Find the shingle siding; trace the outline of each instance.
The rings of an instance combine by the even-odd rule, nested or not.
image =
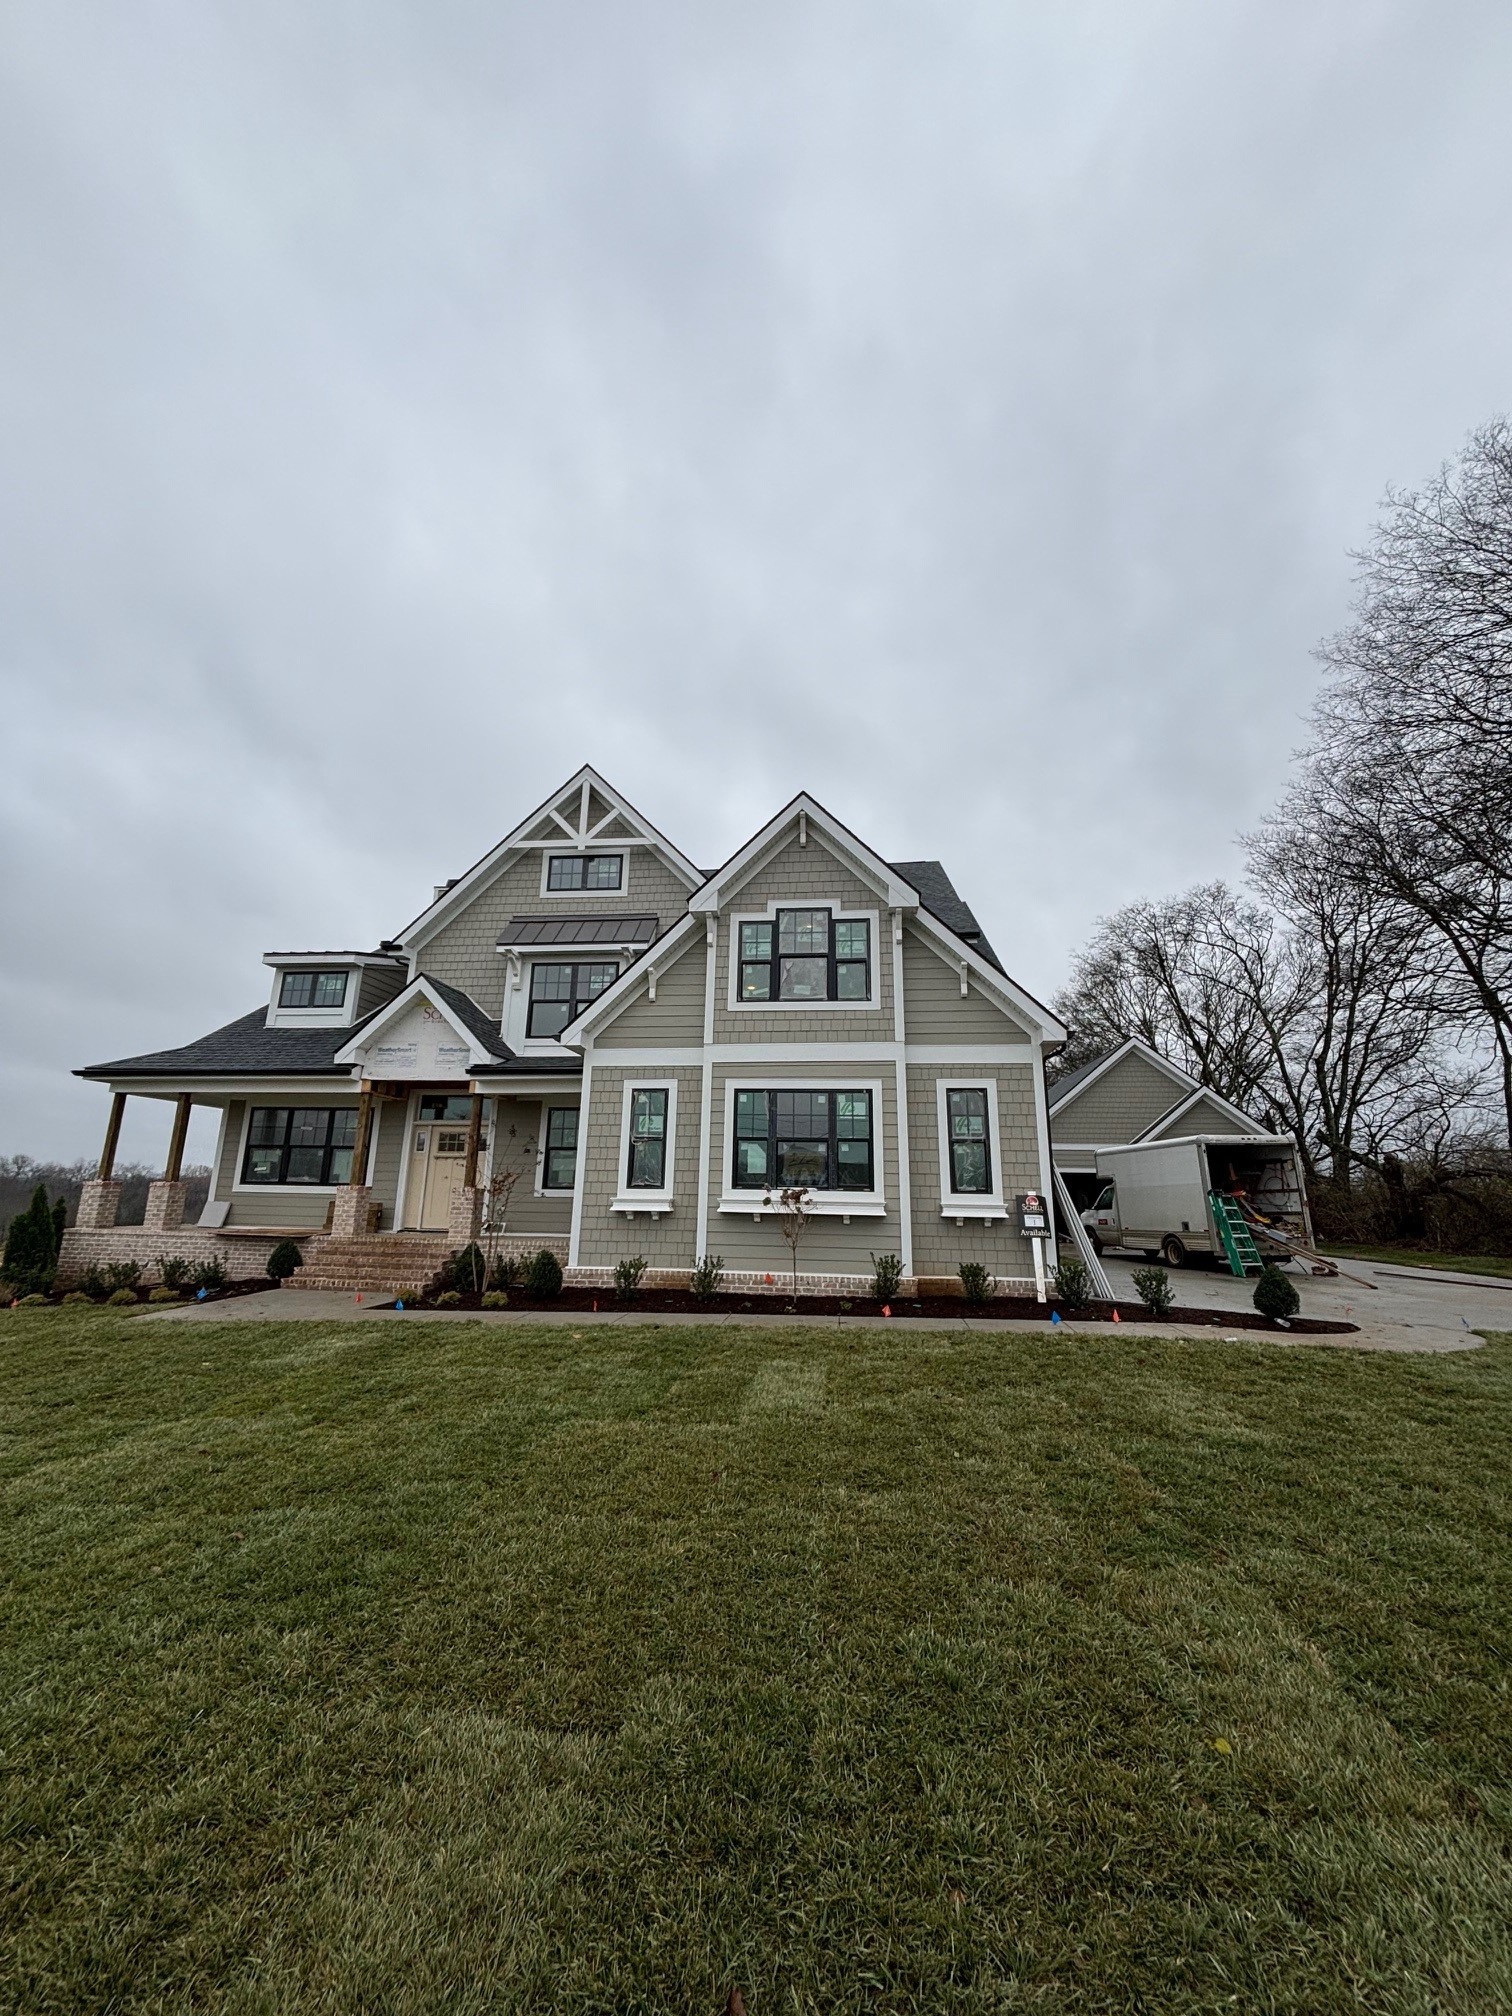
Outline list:
[[[545,1094],[526,1099],[499,1099],[496,1112],[492,1167],[497,1174],[507,1167],[521,1172],[510,1199],[505,1223],[508,1235],[565,1237],[571,1228],[571,1192],[536,1193],[541,1173],[541,1116],[543,1104],[570,1106],[578,1104],[576,1096]]]
[[[981,1262],[996,1276],[1021,1280],[1033,1277],[1032,1250],[1012,1222],[986,1225],[969,1221],[959,1226],[942,1212],[945,1179],[939,1154],[938,1085],[986,1079],[996,1081],[1002,1167],[1002,1196],[1011,1213],[1019,1193],[1039,1190],[1041,1182],[1036,1128],[1033,1066],[984,1062],[949,1067],[911,1065],[908,1069],[910,1159],[914,1229],[913,1252],[915,1275],[954,1276],[962,1260]]]
[[[590,1082],[589,1117],[579,1149],[579,1179],[583,1192],[578,1265],[584,1268],[612,1268],[618,1260],[642,1255],[654,1269],[690,1269],[695,1262],[699,1154],[698,1143],[701,1073],[696,1067],[661,1070],[613,1067],[595,1062]],[[669,1212],[633,1218],[610,1210],[613,1199],[623,1193],[625,1173],[621,1166],[624,1087],[649,1082],[676,1082],[676,1112],[672,1148],[673,1207]]]
[[[396,967],[370,966],[359,969],[357,1005],[354,1020],[360,1022],[401,991],[406,983],[405,968],[401,965]]]
[[[968,976],[968,994],[961,996],[959,964],[949,964],[909,926],[905,925],[903,947],[906,1030],[909,1042],[968,1042],[976,1040],[994,1043],[1027,1041],[1027,1030],[985,994],[975,976]]]
[[[464,990],[496,1021],[502,1014],[506,959],[496,946],[502,931],[515,915],[560,913],[572,906],[598,914],[656,914],[663,933],[686,909],[689,889],[645,847],[629,848],[625,889],[618,891],[574,892],[573,897],[541,897],[541,853],[533,851],[507,866],[422,946],[417,956],[417,968]]]
[[[1205,1096],[1195,1105],[1162,1128],[1154,1138],[1179,1138],[1195,1134],[1235,1135],[1268,1131],[1258,1122],[1249,1122],[1242,1125]]]
[[[657,972],[655,1002],[649,999],[647,978],[639,978],[635,998],[595,1035],[596,1049],[608,1051],[614,1048],[699,1045],[703,1044],[707,950],[701,929],[670,966]]]
[[[1185,1096],[1186,1088],[1133,1049],[1069,1102],[1064,1111],[1051,1117],[1052,1140],[1081,1144],[1114,1145],[1132,1141]]]

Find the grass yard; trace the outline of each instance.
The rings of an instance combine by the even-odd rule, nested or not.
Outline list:
[[[1462,1271],[1512,1279],[1512,1258],[1493,1255],[1464,1255],[1376,1246],[1353,1246],[1329,1244],[1319,1249],[1335,1257],[1349,1258],[1389,1265],[1413,1266],[1453,1272]]]
[[[710,2012],[739,1984],[751,2011],[1488,2011],[1512,2006],[1512,1646],[1512,1339],[1443,1359],[1126,1336],[492,1327],[477,1324],[185,1325],[74,1310],[0,1315],[4,1552],[0,2007],[19,2011]]]

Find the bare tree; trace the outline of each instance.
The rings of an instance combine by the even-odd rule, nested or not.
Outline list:
[[[774,1210],[782,1235],[790,1248],[792,1276],[792,1305],[795,1311],[798,1295],[798,1255],[800,1245],[813,1211],[811,1192],[802,1186],[790,1186],[775,1192],[765,1192],[763,1202]]]
[[[1419,492],[1390,493],[1371,549],[1360,555],[1355,621],[1319,653],[1333,677],[1315,712],[1315,745],[1306,760],[1299,789],[1333,831],[1333,855],[1356,890],[1379,892],[1419,919],[1443,955],[1453,1011],[1495,1049],[1506,1138],[1512,1145],[1512,425],[1499,418],[1473,434],[1461,456]]]

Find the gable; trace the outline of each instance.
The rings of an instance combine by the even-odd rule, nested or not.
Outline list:
[[[475,1048],[435,1003],[418,996],[393,1018],[377,1025],[368,1037],[359,1037],[352,1047],[365,1077],[385,1080],[469,1077]]]
[[[963,1042],[979,1040],[994,1044],[1030,1041],[1030,1030],[987,993],[977,975],[968,970],[966,994],[961,994],[960,961],[948,962],[911,924],[905,926],[903,940],[904,1004],[905,1027],[908,1042]]]
[[[1053,1140],[1111,1146],[1135,1140],[1187,1094],[1187,1083],[1151,1060],[1140,1049],[1131,1049],[1050,1116]]]
[[[627,1004],[603,1023],[594,1034],[596,1050],[633,1047],[698,1046],[703,1042],[706,990],[707,947],[701,933],[688,939],[685,949],[673,953],[670,964],[659,970],[654,953],[646,962],[647,970],[639,974]],[[650,998],[650,972],[655,971],[656,997]]]
[[[1260,1123],[1246,1119],[1239,1120],[1209,1093],[1204,1093],[1197,1102],[1178,1111],[1164,1124],[1151,1133],[1150,1139],[1176,1138],[1194,1134],[1215,1134],[1221,1136],[1236,1136],[1267,1131]]]
[[[720,899],[721,916],[760,914],[772,903],[830,903],[842,908],[877,910],[884,905],[884,894],[811,828],[805,846],[796,832],[780,844]]]

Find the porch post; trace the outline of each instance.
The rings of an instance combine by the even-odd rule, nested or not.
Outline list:
[[[182,1227],[186,1187],[181,1179],[183,1152],[192,1110],[192,1095],[185,1093],[178,1097],[163,1178],[149,1183],[143,1222],[144,1232],[172,1232]]]
[[[112,1177],[127,1096],[123,1091],[115,1091],[112,1096],[112,1102],[96,1178],[100,1182],[109,1182]]]
[[[472,1093],[462,1187],[452,1196],[449,1217],[449,1236],[459,1248],[476,1243],[481,1231],[481,1198],[477,1183],[482,1121],[483,1098],[475,1089]]]
[[[332,1206],[331,1233],[333,1237],[347,1239],[365,1236],[369,1231],[369,1208],[371,1192],[364,1179],[370,1144],[374,1094],[371,1082],[364,1080],[361,1085],[351,1174],[347,1183],[337,1187]]]
[[[482,1094],[472,1094],[464,1174],[464,1188],[471,1190],[477,1188],[478,1166],[481,1136],[483,1101]]]
[[[183,1094],[178,1098],[163,1181],[176,1182],[180,1179],[184,1147],[192,1111],[192,1095]]]
[[[127,1095],[120,1090],[112,1094],[112,1102],[96,1176],[82,1183],[76,1225],[79,1230],[111,1229],[116,1224],[122,1185],[112,1177]]]

